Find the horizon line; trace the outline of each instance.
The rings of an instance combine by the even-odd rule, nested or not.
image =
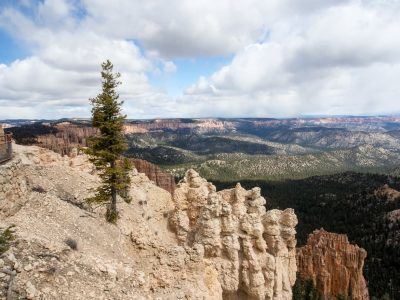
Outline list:
[[[375,118],[400,117],[400,113],[395,114],[388,114],[366,115],[357,115],[353,114],[347,115],[306,115],[289,117],[165,117],[143,118],[126,118],[126,121],[138,121],[161,120],[191,120],[189,119],[197,120],[218,119],[222,120],[237,119],[245,119],[249,120],[254,119],[284,120],[307,119],[312,119],[319,118],[317,119],[334,118]],[[78,120],[90,120],[90,117],[62,117],[60,118],[49,119],[45,118],[14,118],[0,119],[0,122],[7,121],[45,121]]]

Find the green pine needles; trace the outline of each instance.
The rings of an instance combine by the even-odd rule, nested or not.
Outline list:
[[[6,252],[9,248],[12,242],[15,238],[14,233],[14,225],[12,225],[8,227],[3,231],[0,231],[0,255]]]
[[[97,189],[95,195],[86,201],[93,203],[107,204],[107,209],[106,218],[108,222],[114,223],[118,220],[117,201],[117,195],[120,195],[125,201],[130,202],[128,191],[130,184],[129,170],[131,170],[131,165],[129,160],[121,157],[123,153],[127,148],[123,131],[123,126],[126,116],[122,114],[121,109],[123,102],[119,100],[119,96],[115,89],[122,83],[119,81],[120,73],[113,73],[113,64],[108,60],[102,64],[102,93],[90,100],[92,107],[92,126],[99,129],[99,134],[89,139],[86,152],[99,173],[103,183]]]

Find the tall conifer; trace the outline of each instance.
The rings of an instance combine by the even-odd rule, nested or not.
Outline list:
[[[98,188],[94,196],[88,199],[89,202],[104,203],[108,205],[106,216],[107,221],[115,223],[118,217],[117,204],[117,194],[122,195],[126,195],[125,199],[128,200],[128,196],[126,190],[130,183],[128,172],[131,167],[128,160],[122,158],[122,154],[127,148],[123,132],[123,126],[126,116],[122,114],[121,109],[123,102],[119,100],[119,96],[115,89],[122,83],[119,81],[120,73],[113,73],[113,64],[108,60],[102,64],[102,70],[101,74],[102,80],[102,93],[91,99],[92,109],[92,126],[99,129],[99,134],[89,139],[87,153],[98,171],[102,180],[102,184]]]

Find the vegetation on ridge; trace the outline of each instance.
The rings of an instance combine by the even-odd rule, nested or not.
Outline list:
[[[106,216],[108,222],[115,223],[118,217],[117,204],[117,194],[124,195],[124,191],[130,183],[130,178],[127,174],[131,167],[128,159],[121,159],[122,154],[127,148],[123,131],[123,126],[126,116],[121,114],[121,107],[124,101],[119,101],[119,96],[115,89],[122,83],[118,80],[120,73],[113,73],[113,65],[108,59],[102,66],[102,93],[90,100],[92,105],[92,126],[99,129],[100,134],[92,137],[88,140],[88,147],[86,151],[99,173],[102,183],[96,191],[96,195],[88,199],[89,202],[104,203],[108,204]]]
[[[8,250],[10,246],[12,241],[15,239],[13,230],[14,226],[10,226],[1,232],[0,233],[0,255],[7,251]]]

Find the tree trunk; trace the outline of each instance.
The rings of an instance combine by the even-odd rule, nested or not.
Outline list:
[[[112,187],[111,190],[112,195],[111,200],[111,204],[110,209],[111,207],[111,212],[115,214],[117,213],[117,193],[115,187]]]
[[[116,174],[112,175],[111,195],[111,200],[109,214],[109,221],[113,222],[116,220],[117,214],[117,191],[115,186],[116,184]],[[111,168],[114,169],[115,167],[115,162],[114,160],[111,164]]]

